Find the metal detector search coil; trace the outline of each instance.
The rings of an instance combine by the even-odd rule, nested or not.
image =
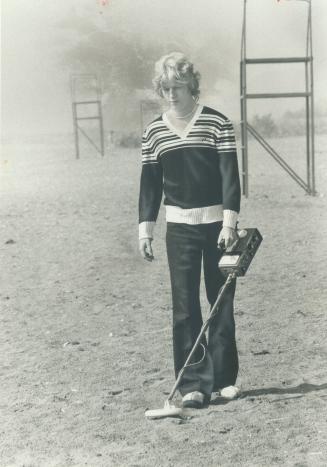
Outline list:
[[[244,276],[252,261],[262,241],[262,237],[257,228],[249,228],[238,231],[238,239],[235,244],[226,250],[221,257],[218,264],[220,271],[226,276],[231,273],[233,273],[237,276]]]

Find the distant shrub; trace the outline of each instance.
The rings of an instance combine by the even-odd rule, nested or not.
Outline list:
[[[273,119],[271,114],[259,115],[255,114],[250,123],[258,132],[258,133],[264,137],[271,137],[278,136],[279,133],[278,128],[274,120]]]
[[[140,135],[134,132],[130,132],[132,133],[124,133],[119,136],[116,145],[125,148],[137,148],[141,146],[141,139]]]

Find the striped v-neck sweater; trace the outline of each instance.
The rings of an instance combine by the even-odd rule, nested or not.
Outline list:
[[[166,210],[166,221],[190,224],[199,224],[223,221],[223,226],[235,227],[240,207],[240,187],[235,138],[232,125],[228,118],[219,112],[206,106],[198,106],[194,116],[187,126],[184,131],[179,131],[171,125],[165,114],[161,116],[148,125],[143,135],[142,144],[142,167],[139,202],[139,238],[153,238],[153,231],[160,207],[163,191]]]

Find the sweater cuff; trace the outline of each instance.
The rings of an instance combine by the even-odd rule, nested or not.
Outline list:
[[[238,217],[238,213],[236,211],[228,210],[224,210],[223,213],[223,227],[229,227],[235,229]]]
[[[153,221],[144,221],[146,222],[141,222],[139,225],[139,239],[146,238],[153,238],[153,233],[155,225],[155,222]]]

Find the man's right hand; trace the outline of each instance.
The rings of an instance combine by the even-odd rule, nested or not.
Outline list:
[[[151,244],[152,242],[152,238],[143,238],[139,240],[139,250],[141,255],[144,259],[148,261],[152,261],[154,259],[153,252]]]

